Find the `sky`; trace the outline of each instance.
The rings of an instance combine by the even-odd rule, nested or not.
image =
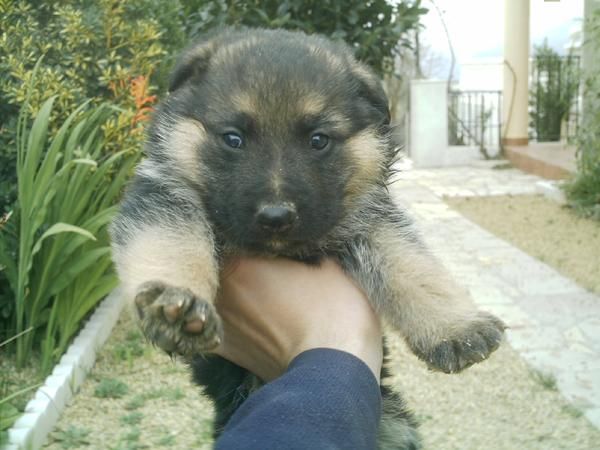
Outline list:
[[[440,8],[449,31],[458,63],[467,63],[484,58],[493,58],[500,59],[502,55],[504,20],[504,0],[436,0],[436,4]],[[541,44],[546,36],[551,46],[561,50],[573,30],[581,27],[581,19],[583,15],[583,0],[562,0],[558,2],[549,2],[542,0],[530,0],[530,32],[532,44]],[[430,46],[433,53],[437,53],[442,57],[449,57],[448,45],[439,16],[432,4],[431,0],[422,0],[422,4],[430,10],[423,20],[425,28],[422,34],[422,40]]]

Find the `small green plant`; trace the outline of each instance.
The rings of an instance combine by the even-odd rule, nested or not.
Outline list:
[[[579,58],[571,55],[565,57],[561,56],[545,42],[542,46],[535,46],[533,60],[533,83],[530,96],[531,114],[531,126],[535,133],[536,141],[558,141],[561,137],[561,129],[563,122],[568,116],[578,93],[580,79]]]
[[[135,410],[140,408],[144,406],[146,400],[145,399],[143,395],[139,394],[136,394],[130,401],[125,404],[124,408],[127,410]]]
[[[555,391],[558,389],[557,385],[557,381],[554,375],[540,370],[531,370],[531,375],[533,379],[545,389]]]
[[[176,441],[176,436],[168,432],[161,437],[160,437],[156,443],[156,445],[161,446],[169,447],[174,445]]]
[[[132,413],[125,415],[121,417],[120,418],[121,423],[125,424],[126,425],[137,425],[142,421],[143,417],[143,413],[139,412],[132,412]]]
[[[34,346],[39,343],[42,355],[42,372],[48,372],[52,364],[63,352],[72,336],[78,329],[80,320],[118,283],[111,266],[109,239],[106,228],[116,209],[114,205],[139,154],[138,149],[126,149],[111,155],[103,155],[104,138],[101,128],[116,110],[107,105],[92,107],[85,103],[72,112],[52,138],[48,140],[50,117],[56,97],[50,97],[42,106],[30,127],[27,119],[28,99],[24,103],[19,116],[17,132],[17,191],[19,200],[13,215],[0,231],[0,266],[4,267],[9,286],[14,298],[14,328],[17,335],[30,328],[32,332],[19,337],[16,341],[17,366],[22,368],[29,359]]]
[[[575,406],[571,404],[566,404],[568,405],[565,405],[561,408],[563,412],[574,418],[579,418],[583,416],[583,411]]]
[[[127,394],[129,389],[127,385],[123,382],[117,379],[111,378],[103,378],[97,385],[94,391],[94,395],[99,398],[111,398],[116,399],[121,398]]]
[[[87,438],[90,433],[89,429],[71,426],[64,430],[59,430],[55,432],[52,436],[55,441],[59,442],[62,449],[71,449],[80,448],[84,446],[88,446],[90,443]]]
[[[150,390],[142,394],[145,400],[151,400],[160,398],[175,402],[185,397],[185,395],[181,388],[177,387],[174,388],[170,387],[163,387]]]
[[[116,345],[113,350],[113,355],[119,360],[132,363],[134,358],[143,356],[145,349],[144,341],[142,335],[136,329],[128,333],[124,341]]]

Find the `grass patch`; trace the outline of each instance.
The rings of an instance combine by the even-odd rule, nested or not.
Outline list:
[[[144,400],[163,399],[173,402],[183,399],[185,395],[182,389],[178,387],[176,388],[165,387],[163,388],[158,388],[150,390],[142,394]]]
[[[111,378],[104,378],[99,382],[94,391],[94,396],[101,398],[112,398],[116,399],[121,398],[128,393],[128,386],[123,382],[117,379]]]
[[[7,354],[0,346],[0,449],[6,441],[8,437],[6,432],[24,411],[26,405],[35,394],[36,390],[43,382],[44,377],[41,374],[39,358],[37,357],[32,358],[30,365],[20,370],[16,370],[16,361],[14,355]]]
[[[168,433],[161,437],[160,437],[156,443],[156,445],[161,446],[171,446],[175,444],[176,440],[176,439],[175,435]]]
[[[142,421],[143,417],[143,413],[137,411],[132,413],[125,415],[120,418],[121,423],[125,424],[126,425],[137,425]]]
[[[124,408],[127,410],[135,410],[140,408],[144,406],[145,404],[145,400],[144,396],[140,394],[136,394],[130,401],[125,404]]]
[[[558,389],[557,385],[557,381],[554,375],[549,373],[538,370],[533,369],[530,371],[533,379],[542,387],[547,390],[553,391],[557,391]]]
[[[130,330],[126,335],[124,341],[115,345],[112,352],[114,357],[121,361],[127,361],[131,362],[135,358],[143,356],[146,348],[145,341],[142,334],[139,330]]]
[[[52,434],[52,437],[55,441],[60,443],[61,448],[66,449],[81,448],[79,447],[88,446],[90,443],[87,438],[90,433],[90,430],[82,427],[71,426],[65,430],[58,430]]]
[[[583,416],[583,411],[573,405],[569,404],[562,406],[562,411],[569,415],[570,416],[575,418],[579,418]]]

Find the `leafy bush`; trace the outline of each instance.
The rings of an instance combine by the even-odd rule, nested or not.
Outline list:
[[[15,183],[16,156],[14,150],[16,123],[20,106],[25,100],[27,87],[31,82],[33,68],[40,57],[44,57],[31,94],[28,109],[30,117],[34,116],[48,97],[57,96],[50,120],[50,134],[54,133],[70,112],[90,97],[95,104],[108,100],[123,108],[123,117],[114,117],[104,126],[111,139],[106,151],[116,151],[142,136],[130,136],[131,112],[136,110],[129,92],[132,79],[142,76],[146,82],[148,93],[156,93],[164,84],[172,55],[184,45],[186,38],[181,17],[181,6],[178,1],[142,0],[77,0],[46,2],[35,0],[0,0],[0,14],[2,18],[0,41],[0,181],[0,213],[10,210],[16,198]]]
[[[542,46],[535,46],[533,60],[533,77],[530,97],[531,113],[531,125],[537,141],[558,141],[561,137],[561,128],[563,121],[567,119],[578,93],[580,77],[579,68],[579,58],[574,56],[561,56],[545,42]]]
[[[356,56],[369,65],[380,75],[391,72],[394,58],[398,53],[399,46],[410,46],[411,42],[408,32],[418,27],[420,16],[428,11],[420,6],[420,0],[391,2],[384,0],[347,0],[342,2],[335,0],[230,0],[196,1],[187,2],[186,12],[188,16],[188,33],[192,36],[198,35],[208,28],[229,25],[242,25],[251,27],[278,28],[301,30],[307,33],[320,33],[335,39],[344,40],[356,49]]]
[[[591,67],[586,72],[584,82],[584,107],[582,124],[578,132],[576,143],[578,148],[577,153],[577,175],[565,185],[565,190],[569,203],[580,213],[585,216],[600,220],[600,74]],[[589,52],[590,56],[600,55],[600,10],[595,10],[591,17],[585,25],[586,45]]]
[[[106,227],[115,211],[114,204],[139,154],[139,150],[128,148],[110,155],[104,152],[105,138],[101,129],[115,112],[114,108],[104,105],[89,108],[86,102],[72,113],[46,145],[53,106],[58,97],[52,97],[43,104],[32,125],[28,128],[27,112],[29,105],[26,100],[19,117],[17,133],[17,178],[18,202],[16,210],[0,234],[0,265],[4,266],[14,301],[14,334],[18,334],[30,328],[34,330],[17,339],[17,364],[22,367],[29,358],[35,343],[41,340],[42,370],[47,371],[55,358],[61,355],[73,334],[77,331],[79,322],[101,298],[116,286],[117,281],[111,267],[110,250]]]

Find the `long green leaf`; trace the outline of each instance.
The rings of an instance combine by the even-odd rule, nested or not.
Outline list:
[[[29,132],[25,158],[23,166],[18,169],[18,177],[24,180],[25,184],[23,186],[25,192],[19,192],[21,205],[23,212],[28,211],[27,207],[30,199],[36,172],[40,163],[47,137],[49,122],[53,104],[57,96],[53,96],[46,100],[38,112]],[[26,198],[21,198],[22,194]]]
[[[65,233],[75,233],[83,236],[87,238],[87,239],[96,240],[95,236],[88,231],[82,228],[72,225],[64,223],[56,223],[45,232],[42,235],[36,242],[32,250],[32,255],[35,255],[40,249],[42,244],[45,239],[56,234]]]
[[[66,269],[62,271],[58,277],[54,278],[50,289],[48,295],[52,296],[55,295],[64,289],[74,281],[82,272],[86,270],[92,265],[96,263],[103,257],[110,255],[110,247],[102,247],[97,249],[87,252],[77,259],[66,266]]]

